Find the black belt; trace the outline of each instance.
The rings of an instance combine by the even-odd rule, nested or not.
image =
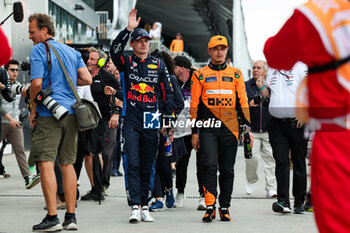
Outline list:
[[[280,118],[272,117],[272,119],[285,122],[293,122],[297,120],[294,118]]]

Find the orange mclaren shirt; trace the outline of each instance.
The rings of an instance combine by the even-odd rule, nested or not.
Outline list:
[[[249,107],[242,73],[240,70],[225,64],[221,66],[216,66],[211,64],[194,72],[191,79],[192,83],[191,92],[191,107],[190,111],[191,115],[191,120],[195,119],[197,120],[207,120],[213,118],[220,120],[238,139],[238,133],[239,127],[237,117],[237,113],[239,114],[244,123],[250,125]],[[236,106],[236,101],[241,105],[238,109]]]
[[[170,51],[173,52],[183,52],[184,48],[184,43],[182,39],[174,39],[171,43],[170,47]]]

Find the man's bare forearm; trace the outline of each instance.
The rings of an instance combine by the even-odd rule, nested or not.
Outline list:
[[[34,101],[36,97],[42,88],[42,79],[35,79],[33,80],[32,80],[30,88],[30,99],[32,107],[31,108],[31,112],[34,113],[36,112],[36,108],[35,110],[36,105],[35,101]]]

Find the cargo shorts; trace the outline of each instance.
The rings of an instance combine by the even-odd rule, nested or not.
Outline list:
[[[74,164],[76,159],[77,147],[77,141],[78,129],[76,123],[75,114],[70,114],[66,116],[60,121],[58,121],[53,117],[38,117],[36,127],[32,139],[32,147],[30,155],[32,161],[36,162],[43,161],[48,161],[55,162],[57,156],[58,164]]]

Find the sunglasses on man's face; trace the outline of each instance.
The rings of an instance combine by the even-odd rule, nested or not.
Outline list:
[[[10,68],[12,69],[8,69],[12,72],[18,72],[19,70],[20,69],[16,69]]]

